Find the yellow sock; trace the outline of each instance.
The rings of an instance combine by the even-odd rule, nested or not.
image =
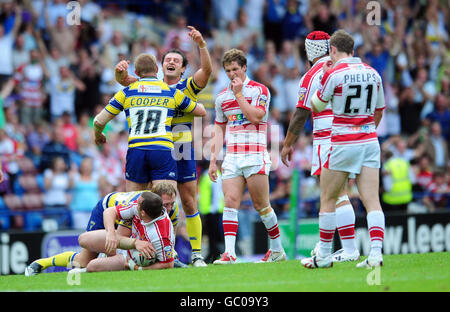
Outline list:
[[[43,270],[49,267],[54,266],[63,267],[67,267],[68,264],[71,263],[74,257],[77,253],[78,252],[69,251],[68,252],[64,252],[50,257],[37,260],[36,261],[37,263],[41,265]]]
[[[193,215],[186,215],[186,229],[190,239],[190,243],[192,248],[192,252],[200,252],[201,250],[202,228],[202,224],[200,215],[198,211]]]

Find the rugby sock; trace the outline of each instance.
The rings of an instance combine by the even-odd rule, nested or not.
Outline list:
[[[230,255],[235,256],[235,249],[236,237],[238,226],[238,210],[236,209],[224,207],[223,212],[223,226],[225,242],[225,252],[229,253]]]
[[[378,211],[372,211],[367,214],[367,221],[369,233],[371,241],[371,247],[369,255],[374,256],[380,255],[381,253],[383,243],[385,226],[385,217],[383,211],[376,210]]]
[[[356,248],[355,237],[355,214],[353,208],[351,204],[347,204],[340,207],[336,208],[336,224],[344,251],[349,254],[355,253]]]
[[[332,251],[333,237],[336,230],[336,212],[328,213],[324,212],[319,214],[319,230],[320,234],[319,251],[320,258],[324,258],[330,255]]]
[[[198,210],[195,214],[191,215],[186,215],[186,228],[190,241],[191,246],[192,248],[192,252],[201,252],[202,229],[202,221],[199,212]]]
[[[283,249],[282,247],[280,233],[277,220],[277,217],[274,211],[270,206],[270,212],[260,215],[261,219],[267,230],[268,234],[270,238],[270,249],[273,251],[279,252]],[[263,211],[263,213],[265,212],[267,211]]]
[[[77,253],[78,252],[68,251],[56,255],[51,257],[50,257],[37,260],[35,261],[42,266],[42,270],[46,269],[46,268],[54,266],[61,267],[67,267],[68,264],[73,262],[72,261]]]

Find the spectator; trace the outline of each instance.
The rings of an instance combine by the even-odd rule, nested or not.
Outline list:
[[[428,78],[428,72],[426,68],[420,68],[417,72],[417,76],[413,84],[412,89],[413,87],[414,96],[413,100],[416,105],[422,107],[420,114],[420,118],[423,119],[433,110],[433,102],[435,98],[436,94],[436,90],[435,83]]]
[[[286,13],[285,0],[269,0],[265,2],[264,27],[264,36],[266,41],[272,41],[275,45],[277,51],[281,48],[281,42],[282,38],[280,35],[282,32],[282,27],[284,16]]]
[[[81,156],[95,158],[99,153],[94,141],[92,126],[92,124],[90,121],[90,115],[84,111],[80,116],[77,126],[77,140],[78,152]],[[128,138],[128,133],[126,133],[127,137]]]
[[[64,112],[68,112],[71,116],[74,121],[76,119],[75,104],[75,100],[76,90],[84,91],[86,87],[69,69],[69,68],[63,66],[59,68],[59,77],[52,77],[47,85],[47,90],[50,95],[50,116],[51,122],[60,117],[61,117]]]
[[[30,51],[25,48],[25,44],[24,35],[20,34],[21,35],[18,35],[16,39],[15,44],[12,55],[12,62],[14,72],[19,66],[29,63],[30,57],[29,52]]]
[[[28,133],[26,138],[27,144],[27,151],[26,156],[31,158],[36,167],[39,168],[40,160],[41,162],[42,151],[45,145],[50,142],[50,137],[48,125],[43,121],[34,125],[33,129]]]
[[[99,88],[100,86],[100,76],[101,68],[99,65],[98,57],[95,52],[91,53],[86,49],[81,49],[78,53],[78,63],[76,75],[81,81],[85,86],[84,91],[77,93],[76,100],[76,108],[77,118],[80,117],[80,112],[86,112],[92,115],[94,110],[92,104],[93,103],[100,103],[101,100]]]
[[[78,130],[76,126],[73,122],[74,117],[73,117],[71,113],[70,113],[66,111],[62,114],[61,118],[62,122],[62,129],[64,138],[64,142],[67,147],[73,152],[74,152],[78,151]]]
[[[10,183],[10,187],[12,187],[19,171],[19,167],[17,162],[18,158],[16,147],[17,145],[15,141],[9,137],[4,129],[0,129],[0,158],[3,164],[2,171],[7,173],[9,178]]]
[[[62,56],[67,57],[71,61],[75,61],[76,28],[73,26],[67,26],[64,16],[67,14],[67,9],[62,16],[60,15],[56,18],[56,22],[55,24],[50,21],[48,15],[52,13],[47,11],[53,7],[51,7],[46,9],[44,14],[46,19],[46,28],[50,35],[50,46],[55,47],[59,51]]]
[[[46,169],[44,172],[44,206],[47,208],[67,208],[71,198],[69,192],[73,185],[73,173],[68,174],[66,163],[62,157],[54,157],[52,161],[51,167]]]
[[[303,37],[305,37],[306,31],[304,23],[304,19],[299,9],[299,0],[287,0],[286,7],[286,12],[283,18],[282,27],[281,37],[283,41],[286,40],[294,40]]]
[[[42,151],[42,155],[41,159],[40,166],[41,171],[43,171],[51,166],[53,159],[57,157],[61,157],[64,161],[68,169],[71,165],[71,152],[69,148],[64,143],[65,139],[63,133],[61,120],[57,120],[52,124],[52,128],[53,128],[51,141],[44,145]]]
[[[164,49],[167,51],[173,48],[177,48],[185,52],[189,52],[192,48],[191,39],[189,36],[189,31],[187,27],[187,18],[181,15],[176,18],[175,24],[167,33],[165,37]],[[174,41],[178,40],[177,45]]]
[[[102,177],[104,177],[107,182],[117,188],[120,184],[120,181],[123,180],[123,174],[122,165],[119,159],[115,150],[112,146],[108,144],[104,144],[101,148],[100,154],[98,158],[98,161],[95,168],[97,169]]]
[[[433,122],[430,127],[430,133],[429,137],[425,142],[425,150],[429,152],[431,156],[433,162],[433,166],[438,169],[445,169],[448,163],[448,145],[445,139],[442,135],[442,131],[441,126],[439,122]]]
[[[20,112],[20,118],[21,124],[27,126],[33,123],[39,123],[45,118],[43,104],[46,98],[46,95],[43,90],[43,84],[45,77],[48,77],[48,73],[38,50],[30,50],[30,62],[21,66],[18,68],[14,77],[16,84],[18,85],[21,105]]]
[[[383,39],[379,39],[379,40],[375,42],[372,48],[369,52],[365,54],[365,59],[369,65],[371,65],[380,75],[383,79],[386,79],[386,70],[390,56],[388,51],[385,48],[383,44]]]
[[[313,29],[317,31],[323,31],[331,35],[337,30],[337,18],[330,10],[330,4],[325,1],[321,1],[317,8],[316,14],[312,17],[311,21]]]
[[[408,147],[408,143],[405,138],[404,138],[400,136],[393,136],[383,143],[382,148],[383,151],[388,151],[392,152],[394,157],[402,158],[403,159],[408,162],[409,162],[415,157],[415,153],[413,149],[409,148]]]
[[[419,192],[424,192],[428,190],[433,181],[433,175],[432,166],[430,161],[430,157],[428,155],[424,155],[419,159],[418,164],[415,169],[416,182],[414,186],[416,185],[415,190]]]
[[[449,199],[450,190],[449,177],[448,172],[439,171],[435,171],[433,175],[433,180],[431,184],[428,189],[428,194],[423,200],[424,204],[426,205],[430,212],[432,212],[440,208],[447,208]]]
[[[13,75],[13,47],[16,36],[22,21],[21,14],[22,10],[20,6],[16,4],[15,8],[15,12],[14,25],[12,30],[8,31],[1,22],[0,27],[0,89],[6,81]],[[2,4],[5,5],[9,5],[12,3]]]
[[[102,55],[101,60],[103,67],[112,67],[120,61],[119,56],[121,54],[125,56],[129,55],[130,51],[128,45],[125,41],[122,33],[118,31],[114,31],[111,42],[107,42],[104,46]]]
[[[388,151],[385,154],[385,160],[387,160],[383,165],[381,172],[382,176],[383,191],[382,199],[383,209],[387,212],[394,212],[401,211],[406,212],[408,204],[413,200],[412,184],[415,182],[415,178],[410,166],[409,162],[404,159],[394,155],[392,152]]]
[[[91,158],[85,157],[82,161],[78,172],[75,173],[73,177],[72,200],[70,204],[71,215],[72,215],[73,228],[78,229],[85,229],[89,221],[92,210],[100,199],[99,184],[102,182],[97,172],[93,171],[93,161]]]
[[[449,109],[450,98],[441,93],[437,95],[434,110],[426,117],[432,122],[439,122],[442,130],[442,134],[447,142],[450,138],[450,107]]]

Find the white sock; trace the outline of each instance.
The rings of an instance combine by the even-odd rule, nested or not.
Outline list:
[[[270,240],[270,249],[273,251],[278,252],[282,250],[281,238],[277,220],[277,217],[275,213],[272,208],[271,212],[261,216],[261,219],[267,230]]]
[[[324,258],[330,255],[332,251],[333,237],[336,230],[336,212],[329,213],[323,212],[325,213],[319,213],[319,229],[320,233],[319,252],[320,258]]]
[[[372,211],[367,214],[367,221],[369,233],[371,241],[370,247],[371,245],[369,256],[379,256],[382,252],[382,247],[384,238],[385,222],[385,217],[383,211]]]
[[[235,257],[235,251],[236,237],[238,226],[238,211],[237,209],[225,207],[223,211],[223,226],[225,242],[225,252]]]
[[[351,254],[356,251],[355,234],[355,215],[354,210],[351,204],[348,204],[343,206],[336,208],[336,224],[339,234],[341,241],[342,247],[346,253]]]

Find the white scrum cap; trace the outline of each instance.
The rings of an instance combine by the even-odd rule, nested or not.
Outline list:
[[[305,41],[305,47],[307,55],[308,60],[312,62],[318,57],[324,56],[329,53],[329,42],[330,36],[326,32],[320,31],[314,31],[309,33]]]

